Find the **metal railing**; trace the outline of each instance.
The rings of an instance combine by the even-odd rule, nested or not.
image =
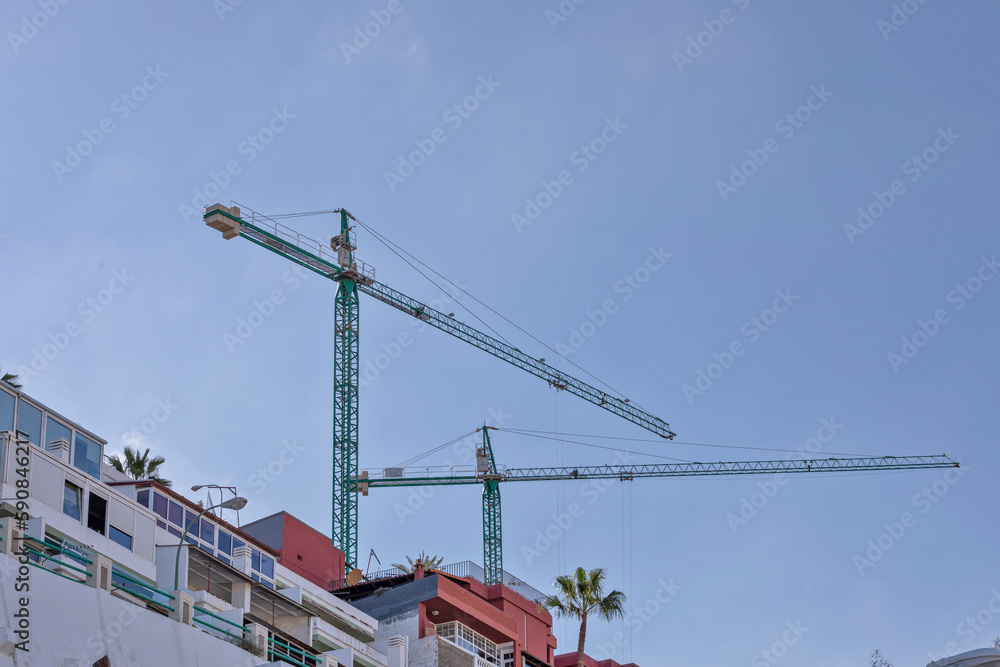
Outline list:
[[[364,575],[363,579],[361,583],[369,583],[391,578],[393,578],[407,573],[395,567],[389,569],[378,571]],[[331,581],[331,590],[339,590],[348,587],[346,579]]]
[[[250,630],[234,622],[207,610],[197,607],[193,607],[193,611],[201,613],[238,629],[243,633],[249,633]],[[225,629],[217,627],[209,622],[200,618],[195,614],[193,617],[193,621],[201,624],[207,627],[236,639],[243,639],[243,634],[237,635]]]
[[[314,655],[268,636],[268,658],[273,658],[279,661],[294,665],[297,667],[316,667],[319,663],[319,659]],[[301,660],[296,659],[292,657],[292,653],[299,655]],[[271,647],[277,647],[284,650],[284,652],[278,651]]]
[[[174,607],[164,600],[176,600],[174,596],[151,585],[124,573],[112,567],[111,580],[112,587],[134,596],[154,605],[163,610],[170,611],[175,611]],[[125,582],[119,583],[116,578]]]
[[[454,576],[471,578],[485,584],[485,570],[473,561],[463,561],[456,563],[436,568],[436,569]],[[502,570],[502,580],[503,584],[529,601],[538,603],[548,596],[504,570]]]

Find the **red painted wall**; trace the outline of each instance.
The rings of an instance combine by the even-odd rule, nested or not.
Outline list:
[[[639,667],[634,663],[630,663],[623,665],[613,660],[606,660],[598,661],[585,654],[584,657],[584,663],[585,667]],[[555,658],[555,667],[576,667],[577,663],[577,656],[575,650],[574,652],[557,655]]]
[[[283,513],[281,563],[286,567],[326,590],[330,589],[331,582],[344,579],[345,574],[345,554],[332,545],[330,538],[287,513]]]

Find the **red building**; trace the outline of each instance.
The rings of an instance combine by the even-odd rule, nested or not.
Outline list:
[[[362,611],[379,620],[379,640],[385,641],[391,634],[407,637],[409,664],[488,664],[500,667],[553,667],[556,639],[551,633],[552,617],[534,602],[508,586],[499,584],[487,586],[471,576],[457,576],[441,570],[419,571],[413,574],[390,576],[333,591]]]
[[[584,659],[584,667],[639,667],[634,663],[630,663],[623,665],[615,661],[610,659],[599,661],[585,654]],[[576,667],[577,663],[577,655],[574,651],[573,653],[560,654],[555,657],[554,667]]]
[[[343,579],[345,571],[345,554],[333,546],[330,538],[286,512],[282,511],[245,525],[242,530],[279,553],[279,563],[329,592],[335,583]]]

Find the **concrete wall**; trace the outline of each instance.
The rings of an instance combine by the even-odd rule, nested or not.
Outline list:
[[[29,652],[17,651],[13,644],[20,640],[12,634],[14,614],[19,608],[18,598],[26,594],[15,590],[18,562],[0,554],[0,667],[89,667],[107,654],[112,667],[248,667],[265,664],[264,660],[191,626],[187,626],[117,598],[104,591],[66,580],[37,568],[30,568],[30,635]]]

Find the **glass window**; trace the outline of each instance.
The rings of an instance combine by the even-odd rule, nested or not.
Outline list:
[[[220,530],[218,533],[218,550],[222,553],[229,555],[232,555],[232,536],[227,532]]]
[[[131,551],[132,547],[132,537],[114,526],[112,524],[109,528],[109,532],[108,537],[113,541],[121,545]]]
[[[259,550],[253,548],[251,551],[251,562],[252,570],[259,572],[260,570],[260,560],[261,554]]]
[[[201,539],[211,545],[215,546],[215,526],[212,522],[205,518],[201,518],[200,535]]]
[[[190,544],[197,545],[198,545],[198,541],[196,540],[195,536],[190,533],[184,536],[184,538],[185,542]]]
[[[185,520],[182,528],[189,530],[193,535],[197,536],[199,533],[199,526],[197,520],[197,514],[187,510],[185,512]]]
[[[14,413],[16,401],[15,396],[4,390],[0,390],[0,431],[14,431]]]
[[[150,490],[148,489],[144,489],[137,492],[137,502],[141,505],[148,508],[149,504]]]
[[[168,520],[174,524],[183,527],[183,513],[184,515],[183,507],[178,503],[171,500],[169,503],[169,515]]]
[[[232,539],[232,555],[235,555],[236,550],[245,546],[245,542],[238,538],[234,537]]]
[[[167,530],[167,525],[164,521],[158,520],[156,522],[157,527],[158,527],[164,530]]]
[[[46,422],[45,440],[47,445],[53,441],[63,437],[70,446],[72,443],[72,430],[68,427],[58,422],[51,417],[47,417]]]
[[[274,561],[271,557],[261,553],[261,564],[260,571],[262,575],[272,580],[274,576]]]
[[[153,511],[163,519],[167,519],[168,515],[168,501],[166,497],[158,493],[153,493]]]
[[[171,525],[168,525],[167,528],[168,532],[177,537],[180,538],[182,534],[180,530]]]
[[[64,488],[63,513],[77,520],[81,520],[81,504],[82,490],[77,486],[69,482],[65,482]]]
[[[230,558],[225,556],[216,554],[216,557],[221,561],[228,565],[232,565]]]
[[[73,462],[74,466],[89,475],[100,480],[101,453],[101,445],[80,433],[77,433],[74,448],[74,455]]]
[[[89,493],[88,518],[87,524],[89,528],[105,536],[107,520],[107,508],[108,500],[93,493]]]
[[[41,440],[42,411],[39,409],[22,400],[20,404],[18,420],[18,430],[26,432],[32,445],[40,446]]]

